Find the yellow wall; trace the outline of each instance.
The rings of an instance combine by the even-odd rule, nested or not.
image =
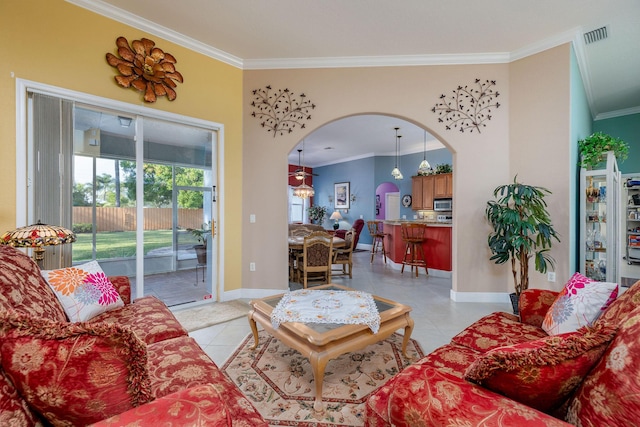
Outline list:
[[[225,213],[225,235],[241,236],[240,212],[242,208],[242,71],[230,66],[152,35],[113,21],[61,0],[3,0],[0,4],[0,56],[3,60],[3,70],[0,75],[0,148],[4,161],[0,184],[3,202],[0,206],[0,230],[10,230],[16,226],[16,116],[15,79],[19,78],[125,102],[220,123],[225,126]],[[139,92],[119,87],[114,80],[115,70],[105,62],[106,52],[115,52],[115,41],[118,36],[124,36],[130,41],[144,37],[154,40],[159,48],[174,55],[178,61],[176,67],[184,77],[184,82],[177,87],[177,99],[172,102],[163,97],[153,104],[144,103]],[[227,239],[225,249],[225,290],[238,289],[243,281],[240,266],[241,248],[236,239]]]

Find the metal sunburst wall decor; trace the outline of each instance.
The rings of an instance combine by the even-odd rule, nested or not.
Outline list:
[[[485,122],[491,120],[493,109],[499,108],[500,104],[495,100],[499,96],[499,92],[495,90],[496,81],[476,79],[474,85],[457,86],[450,98],[443,94],[440,97],[440,101],[432,108],[432,112],[438,114],[438,122],[444,123],[447,130],[456,128],[463,133],[466,131],[473,132],[475,128],[481,134],[480,127],[487,127]]]
[[[109,65],[116,68],[119,74],[114,77],[118,85],[124,88],[131,88],[144,93],[143,100],[149,103],[156,102],[158,97],[166,96],[169,101],[175,100],[177,96],[176,89],[176,82],[183,83],[183,76],[176,69],[175,65],[177,61],[174,56],[157,47],[154,41],[144,38],[132,41],[131,46],[125,37],[121,36],[116,39],[117,53],[119,57],[111,53],[106,53],[106,59]]]
[[[261,126],[267,129],[267,132],[273,132],[274,139],[277,134],[282,135],[286,133],[291,133],[295,127],[305,128],[304,120],[310,120],[311,116],[310,111],[314,109],[316,105],[306,98],[304,92],[297,96],[287,88],[277,90],[272,92],[272,87],[269,85],[262,89],[253,90],[254,99],[251,104],[254,109],[252,116],[262,120]]]

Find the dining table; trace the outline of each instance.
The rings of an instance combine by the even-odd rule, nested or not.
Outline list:
[[[291,251],[302,251],[304,243],[304,236],[288,236],[288,246]],[[346,242],[344,239],[334,236],[333,237],[333,249],[342,248],[346,246]]]

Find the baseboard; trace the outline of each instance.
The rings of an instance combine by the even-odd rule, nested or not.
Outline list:
[[[280,294],[288,291],[288,289],[238,289],[231,291],[225,291],[221,297],[221,301],[228,301],[241,298],[248,299],[258,299]]]
[[[457,302],[469,302],[492,303],[510,303],[510,298],[508,293],[492,292],[457,292],[452,289],[450,292],[450,300]]]
[[[428,274],[433,277],[445,278],[450,279],[452,278],[452,272],[450,271],[440,270],[428,268]],[[392,269],[400,271],[402,268],[402,263],[396,263],[387,258],[387,263]],[[419,274],[424,274],[424,270],[423,267],[419,267]],[[410,271],[410,267],[405,266],[405,273],[409,269]],[[378,262],[377,258],[374,262]],[[383,262],[385,261],[380,261]]]

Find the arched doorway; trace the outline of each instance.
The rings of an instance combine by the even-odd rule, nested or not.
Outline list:
[[[347,228],[357,219],[385,219],[386,196],[391,190],[378,192],[378,187],[386,183],[393,185],[399,211],[397,218],[416,218],[418,213],[409,205],[404,207],[400,202],[404,197],[412,193],[412,175],[416,175],[420,163],[426,155],[433,167],[440,163],[453,164],[453,154],[446,146],[417,124],[394,116],[381,114],[364,114],[344,117],[325,124],[312,131],[297,142],[288,155],[289,168],[295,168],[299,161],[298,149],[304,148],[303,164],[316,174],[307,180],[307,184],[312,183],[315,193],[312,204],[327,207],[328,216],[335,210],[334,195],[334,185],[348,181],[350,188],[350,209],[341,209],[340,228]],[[395,165],[402,171],[403,179],[395,180],[391,172]],[[363,235],[359,241],[364,244],[372,243],[369,235]],[[396,153],[396,126],[401,137]],[[332,228],[327,216],[324,228]]]

